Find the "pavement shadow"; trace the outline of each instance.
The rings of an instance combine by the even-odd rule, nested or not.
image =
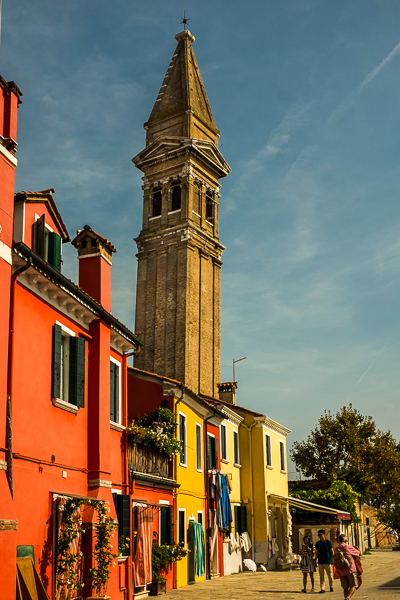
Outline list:
[[[400,589],[400,577],[398,577],[394,579],[383,584],[379,586],[379,589],[392,588],[396,588]]]
[[[275,590],[258,590],[259,593],[264,593],[283,594],[298,594],[302,593],[301,590],[279,590],[273,589]]]

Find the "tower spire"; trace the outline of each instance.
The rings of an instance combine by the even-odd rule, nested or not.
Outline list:
[[[148,121],[144,126],[146,130],[146,148],[133,159],[134,165],[143,172],[143,220],[142,231],[136,239],[138,250],[137,290],[135,331],[144,342],[144,350],[135,359],[135,367],[181,381],[195,392],[217,396],[217,384],[220,380],[220,280],[221,258],[224,248],[218,238],[219,180],[231,171],[218,149],[219,132],[215,123],[192,47],[195,38],[188,29],[176,34],[177,46]]]

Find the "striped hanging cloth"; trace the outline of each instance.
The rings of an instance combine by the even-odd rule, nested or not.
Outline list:
[[[201,523],[190,521],[190,525],[193,530],[195,549],[195,575],[199,577],[204,575],[205,571],[205,548],[203,527]]]
[[[135,507],[137,527],[136,546],[136,550],[134,560],[134,582],[136,587],[143,586],[152,582],[152,564],[151,559],[152,551],[153,529],[153,511],[152,507],[144,507],[139,505]]]

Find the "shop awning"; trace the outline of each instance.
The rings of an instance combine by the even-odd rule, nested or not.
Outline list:
[[[286,500],[290,505],[306,511],[319,512],[335,515],[338,519],[345,520],[350,520],[351,516],[349,512],[333,508],[320,505],[313,503],[300,499],[294,497],[282,496],[284,495],[269,494],[270,497],[275,498],[281,500]]]

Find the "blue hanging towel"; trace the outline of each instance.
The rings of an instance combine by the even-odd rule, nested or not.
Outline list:
[[[230,493],[230,488],[227,474],[226,476],[221,474],[221,502],[222,522],[223,528],[226,529],[230,527],[233,520],[230,499],[229,495]]]

